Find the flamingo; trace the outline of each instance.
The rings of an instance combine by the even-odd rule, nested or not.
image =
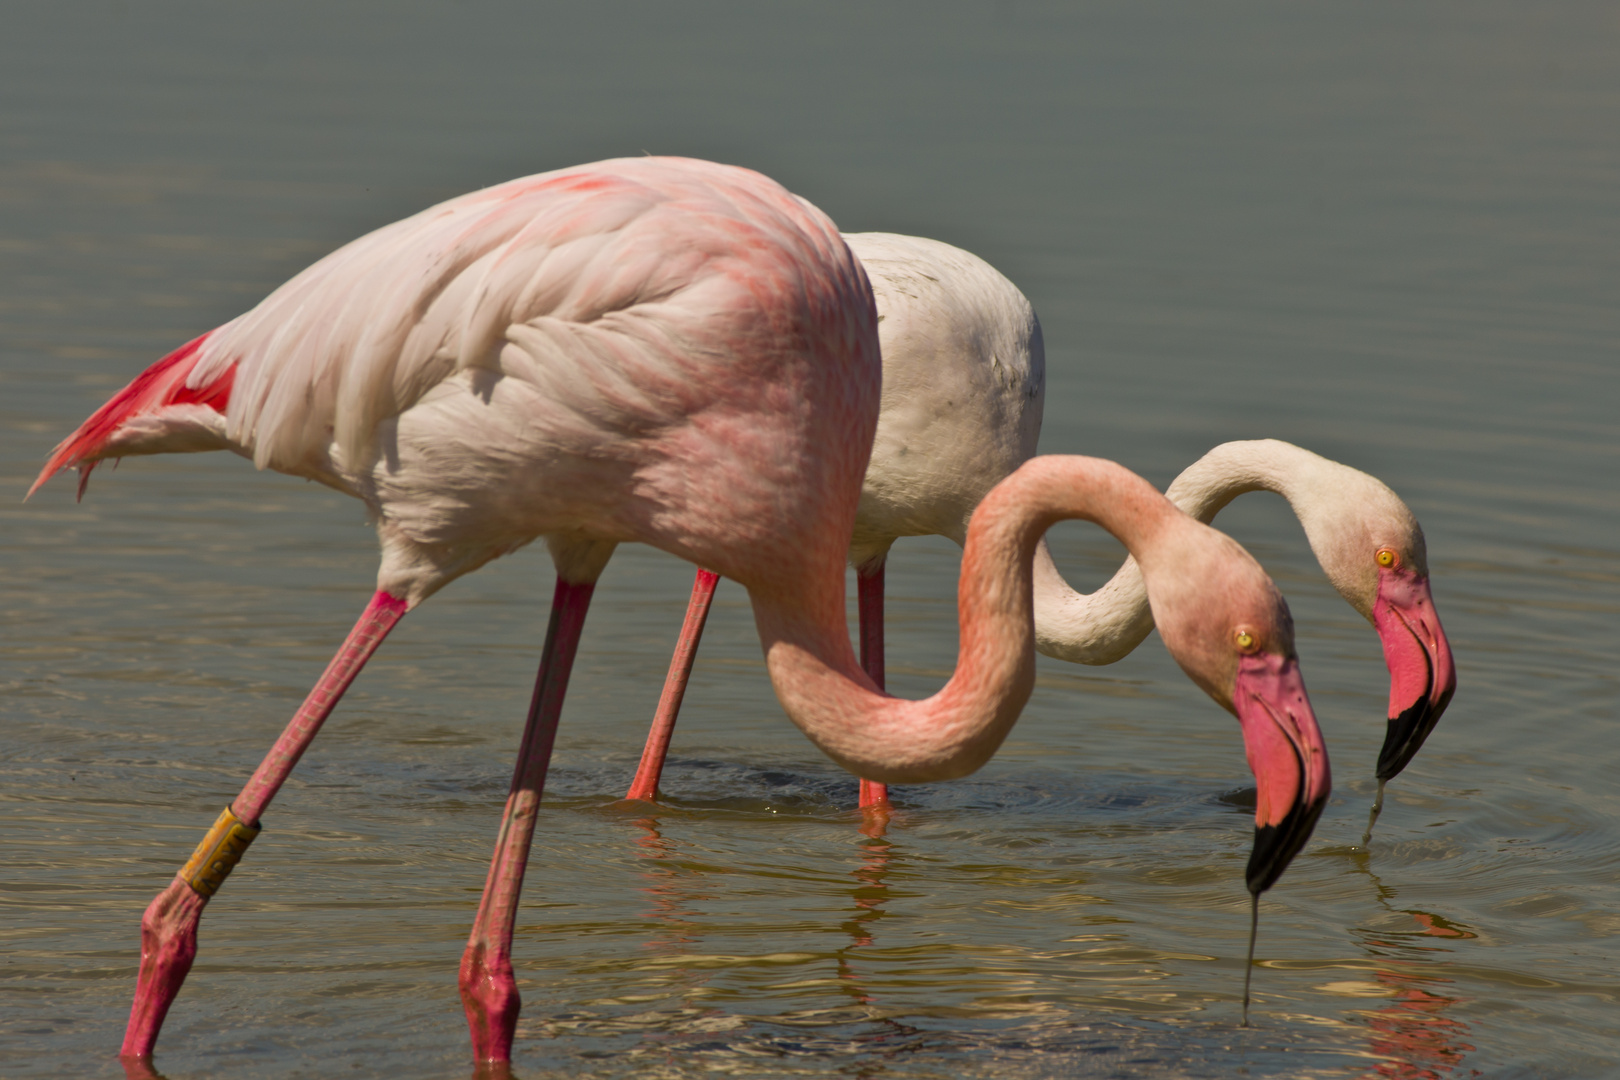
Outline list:
[[[1140,559],[1160,634],[1189,677],[1238,718],[1257,783],[1256,837],[1245,879],[1252,897],[1272,885],[1308,837],[1331,789],[1326,753],[1298,668],[1287,607],[1268,577],[1237,543],[1184,515],[1142,479],[1113,463],[1085,457],[1035,458],[989,491],[967,529],[959,590],[960,654],[953,678],[923,702],[886,697],[858,667],[844,621],[844,564],[878,412],[881,371],[873,298],[863,270],[825,215],[765,177],[744,169],[682,158],[615,160],[540,174],[455,198],[353,241],[301,272],[244,315],[186,344],[135,378],[53,451],[34,487],[67,466],[80,468],[80,491],[96,461],[137,454],[225,449],[361,498],[375,522],[382,550],[376,591],[339,651],[261,765],[143,917],[141,967],[121,1056],[145,1063],[196,953],[200,914],[255,836],[271,800],[359,670],[401,618],[451,580],[542,536],[558,573],[540,668],[488,876],[458,978],[477,1060],[508,1062],[520,1003],[510,958],[516,907],[571,664],[595,582],[619,542],[643,541],[738,581],[749,591],[771,682],[790,719],[842,768],[884,782],[931,782],[970,774],[997,750],[1034,683],[1031,565],[1037,541],[1053,521],[1076,517],[1099,522]]]
[[[1044,399],[1044,348],[1039,320],[1021,291],[983,259],[941,241],[884,233],[856,233],[844,237],[868,273],[877,302],[884,380],[878,425],[857,514],[849,561],[857,571],[862,665],[878,687],[883,685],[883,581],[887,551],[900,536],[943,535],[963,545],[972,511],[986,492],[1035,454]],[[1404,768],[1433,729],[1455,689],[1455,672],[1448,643],[1432,601],[1423,531],[1405,503],[1377,478],[1277,439],[1219,445],[1180,474],[1165,494],[1177,506],[1206,524],[1237,495],[1263,489],[1283,494],[1297,515],[1323,570],[1342,597],[1374,626],[1381,639],[1390,676],[1388,726],[1375,771],[1378,785],[1364,846],[1382,804],[1384,784]],[[1134,650],[1154,627],[1139,569],[1130,558],[1107,584],[1092,594],[1077,593],[1057,571],[1044,540],[1037,546],[1034,576],[1037,650],[1051,657],[1089,665],[1111,664]],[[700,568],[652,729],[627,798],[653,801],[717,577]],[[863,779],[859,805],[874,811],[888,802],[885,786]]]

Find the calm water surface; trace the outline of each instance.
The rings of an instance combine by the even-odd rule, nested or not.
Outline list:
[[[1042,449],[1113,456],[1159,483],[1226,438],[1280,436],[1378,474],[1422,519],[1461,689],[1431,743],[1398,781],[1370,853],[1356,853],[1384,717],[1386,679],[1374,633],[1330,591],[1281,500],[1249,495],[1219,520],[1260,557],[1288,594],[1338,784],[1313,842],[1263,904],[1255,1028],[1236,1027],[1246,924],[1247,774],[1236,726],[1181,677],[1156,640],[1108,670],[1047,663],[1023,720],[995,761],[965,782],[904,789],[885,837],[860,832],[854,786],[787,724],[769,691],[742,591],[723,585],[656,814],[621,803],[683,609],[690,568],[649,549],[622,548],[601,583],[574,678],[518,931],[518,1076],[1588,1077],[1620,1072],[1620,731],[1616,731],[1620,604],[1620,379],[1620,24],[1611,5],[1326,6],[982,5],[597,6],[555,12],[476,0],[456,5],[65,5],[8,11],[0,66],[0,1076],[110,1076],[134,979],[139,914],[258,760],[366,600],[375,566],[373,539],[353,501],[221,455],[138,460],[98,473],[82,505],[65,481],[18,503],[47,449],[147,362],[243,309],[322,252],[438,198],[520,174],[642,150],[714,157],[762,168],[827,209],[842,226],[932,235],[978,251],[1024,287],[1045,322],[1051,380]],[[158,1046],[170,1077],[465,1077],[471,1068],[454,979],[499,816],[547,612],[550,566],[529,550],[459,581],[406,621],[360,680],[267,817],[267,832],[204,919],[201,957]],[[918,697],[941,685],[953,662],[955,549],[945,541],[905,541],[891,559],[890,689]],[[1119,552],[1098,530],[1065,525],[1053,539],[1077,584],[1101,582]]]

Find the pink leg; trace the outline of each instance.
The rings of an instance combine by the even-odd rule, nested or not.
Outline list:
[[[261,765],[176,878],[151,903],[143,916],[141,962],[134,1002],[121,1053],[123,1059],[149,1058],[166,1015],[195,957],[200,913],[257,832],[259,818],[364,664],[406,611],[406,601],[378,591],[332,661]]]
[[[569,675],[595,583],[571,584],[559,577],[536,685],[486,886],[460,968],[459,985],[478,1062],[508,1062],[521,1003],[510,959],[516,912],[545,778]]]
[[[719,576],[701,567],[697,572],[684,622],[670,666],[662,694],[636,776],[627,794],[627,799],[655,801],[658,795],[658,785],[674,726],[684,695]]]
[[[884,645],[884,590],[886,555],[866,566],[857,568],[858,604],[860,635],[860,658],[863,669],[881,691],[885,686]],[[887,808],[889,799],[887,784],[861,779],[859,806],[862,810]]]

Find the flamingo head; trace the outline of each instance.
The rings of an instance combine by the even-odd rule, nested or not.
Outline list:
[[[1380,638],[1390,678],[1388,726],[1375,771],[1378,779],[1385,782],[1402,772],[1435,727],[1456,689],[1456,675],[1451,651],[1431,596],[1424,535],[1414,515],[1400,498],[1376,478],[1346,466],[1323,461],[1300,513],[1314,551],[1338,592],[1373,624]]]
[[[1248,889],[1255,895],[1271,887],[1306,843],[1331,791],[1331,779],[1326,749],[1300,673],[1289,609],[1269,577],[1235,541],[1188,518],[1174,564],[1148,578],[1154,618],[1166,646],[1189,677],[1239,720],[1257,789],[1255,841],[1246,873]]]

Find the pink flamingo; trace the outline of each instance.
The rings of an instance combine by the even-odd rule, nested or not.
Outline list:
[[[1044,399],[1044,350],[1040,323],[1022,291],[982,259],[940,241],[883,233],[845,234],[871,280],[878,310],[884,379],[877,431],[862,490],[849,557],[857,573],[862,665],[875,683],[883,687],[883,582],[887,551],[900,536],[943,535],[963,544],[972,510],[990,489],[1035,454]],[[1455,688],[1455,666],[1431,598],[1424,537],[1416,518],[1394,492],[1374,477],[1284,442],[1265,440],[1221,444],[1184,471],[1165,493],[1179,508],[1206,523],[1239,494],[1264,488],[1285,496],[1298,517],[1322,568],[1341,595],[1376,628],[1390,674],[1389,725],[1377,765],[1376,819],[1386,781],[1404,769],[1439,719]],[[1037,547],[1034,582],[1037,649],[1048,656],[1089,665],[1111,664],[1134,650],[1154,627],[1148,596],[1134,560],[1127,560],[1111,581],[1093,594],[1079,594],[1062,578],[1043,541]],[[717,576],[699,569],[668,679],[628,798],[653,800]],[[865,809],[886,805],[885,786],[862,780],[860,804]]]
[[[969,774],[995,753],[1033,685],[1031,563],[1038,539],[1054,521],[1077,516],[1103,524],[1140,559],[1161,636],[1190,677],[1239,719],[1258,786],[1256,838],[1246,880],[1252,895],[1272,885],[1307,838],[1330,790],[1326,753],[1299,674],[1287,608],[1265,573],[1235,542],[1184,515],[1133,473],[1096,458],[1043,458],[1026,463],[987,495],[967,531],[959,590],[961,645],[956,674],[937,695],[916,703],[883,696],[857,666],[844,623],[843,567],[878,412],[880,369],[874,305],[864,272],[824,214],[751,171],[681,159],[636,158],[556,171],[462,196],[356,240],[300,273],[243,316],[189,343],[136,378],[55,450],[35,484],[74,464],[84,478],[98,460],[135,454],[230,449],[265,467],[317,480],[365,501],[383,549],[377,590],[354,629],[266,759],[143,919],[141,969],[122,1055],[144,1062],[196,953],[199,914],[254,836],[268,804],[362,665],[406,612],[456,577],[541,536],[558,570],[555,597],[533,698],[484,893],[460,968],[460,989],[479,1061],[508,1062],[520,1003],[510,960],[516,907],[568,674],[594,583],[618,542],[643,541],[733,578],[749,590],[770,676],[787,715],[843,768],[883,782],[927,782]]]

